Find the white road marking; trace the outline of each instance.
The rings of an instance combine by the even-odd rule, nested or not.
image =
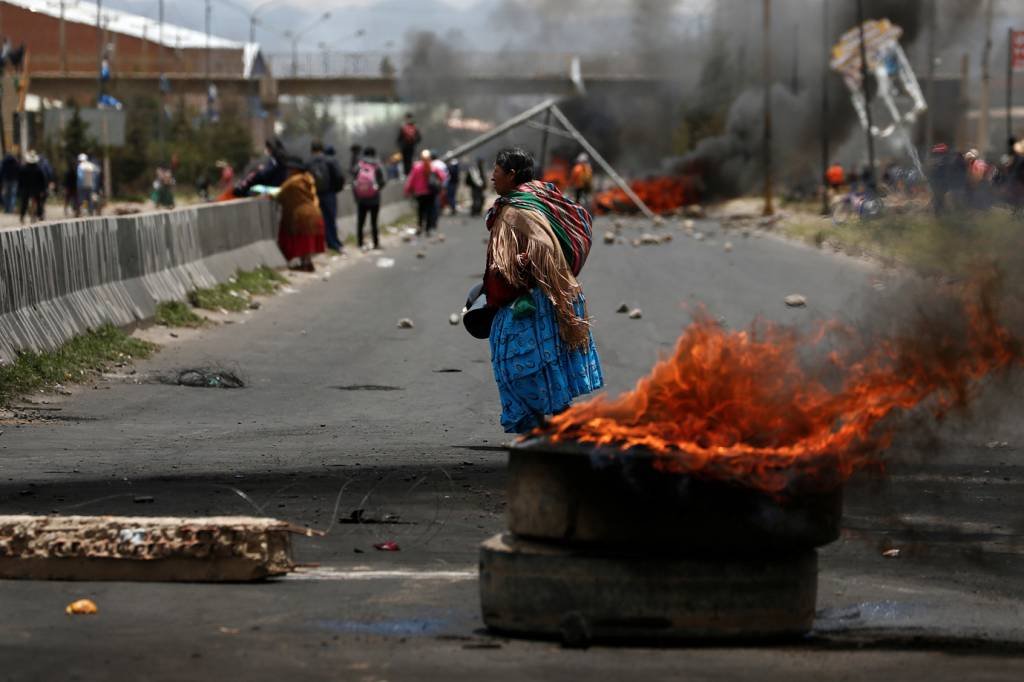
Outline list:
[[[477,570],[345,570],[325,567],[301,568],[287,575],[284,579],[289,580],[318,581],[355,581],[378,580],[403,580],[448,581],[453,582],[475,580],[478,576]]]

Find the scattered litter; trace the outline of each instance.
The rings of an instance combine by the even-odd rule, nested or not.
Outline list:
[[[733,247],[732,243],[728,241],[724,243],[723,248],[726,253],[728,253],[732,252],[733,248]]]
[[[616,240],[615,233],[611,231],[607,231],[604,235],[604,244],[614,244]]]
[[[629,319],[641,319],[643,314],[641,309],[637,308],[633,308],[635,309],[630,310],[628,314]]]
[[[459,313],[452,313],[449,317],[449,323],[452,325],[458,325],[461,319]]]
[[[660,241],[661,243],[665,243],[671,241],[672,241],[673,237],[670,233],[665,233],[660,236]]]
[[[650,233],[643,233],[640,238],[640,243],[643,244],[648,244],[648,245],[661,243],[660,238]]]
[[[623,227],[623,223],[620,219],[617,219],[613,220],[613,226],[616,231],[620,231]]]
[[[390,235],[397,235],[399,232],[398,228],[397,228],[393,226],[389,226],[385,228],[385,232]]]
[[[631,243],[634,248],[640,246],[641,244],[641,240],[639,239],[633,239]]]
[[[169,336],[172,338],[179,338],[179,336],[177,333],[173,332],[169,332]]]
[[[630,307],[625,303],[621,303],[619,307],[616,309],[616,313],[624,314],[630,312]]]
[[[882,552],[882,556],[888,558],[894,558],[899,557],[900,553],[900,549],[894,548],[895,549],[890,549]]]
[[[411,319],[407,318],[400,318],[397,323],[397,327],[401,329],[411,329],[415,327],[414,323]]]
[[[692,204],[685,207],[684,210],[685,215],[695,218],[700,218],[704,217],[704,208],[699,204]]]
[[[221,634],[236,635],[240,633],[240,629],[222,626],[217,629]]]
[[[260,302],[256,300],[251,300],[248,306],[250,310],[257,310],[261,308],[261,304]]]
[[[400,551],[400,547],[396,542],[392,541],[385,541],[387,542],[377,543],[372,546],[379,551],[395,552]]]
[[[442,234],[438,234],[436,238],[438,242],[444,243],[446,241],[446,237],[445,234],[441,233]]]
[[[244,388],[245,382],[233,372],[215,368],[188,368],[180,371],[159,377],[160,383],[199,388]]]
[[[803,295],[797,294],[792,294],[785,297],[784,301],[786,306],[793,307],[802,307],[806,306],[806,299]]]
[[[703,233],[697,232],[693,234],[693,238],[698,241],[703,241],[705,237]]]
[[[994,440],[986,443],[986,448],[991,449],[1001,449],[1009,447],[1009,442],[1005,441]]]
[[[154,503],[156,499],[152,496],[146,495],[138,495],[133,497],[133,503],[138,504],[147,504]]]
[[[416,253],[416,258],[419,259],[425,259],[427,254],[426,253],[426,252],[421,250]]]
[[[65,612],[68,615],[94,615],[98,613],[98,607],[91,599],[79,599],[67,605]]]
[[[683,223],[684,228],[688,231],[694,230],[695,224],[694,220],[690,219],[686,219]]]
[[[404,390],[400,387],[387,385],[367,384],[355,384],[351,385],[346,385],[334,386],[335,390],[352,391],[397,391]]]
[[[282,286],[279,291],[284,294],[292,294],[297,293],[297,289],[289,286]]]
[[[395,261],[393,258],[383,257],[379,257],[376,262],[376,266],[379,268],[391,268],[395,266]]]

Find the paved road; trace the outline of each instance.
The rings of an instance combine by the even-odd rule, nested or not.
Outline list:
[[[111,380],[68,397],[53,397],[29,424],[0,424],[0,512],[208,514],[263,512],[330,531],[324,538],[298,540],[299,559],[320,567],[273,583],[254,585],[0,583],[0,680],[77,679],[525,679],[662,679],[683,674],[692,679],[822,679],[1021,679],[1024,674],[1024,471],[1019,454],[1024,435],[1011,415],[1022,402],[1015,395],[990,397],[980,408],[984,422],[950,421],[928,439],[907,439],[894,449],[893,475],[883,480],[860,480],[848,489],[843,538],[822,551],[818,625],[813,638],[783,645],[565,650],[552,643],[495,639],[481,629],[475,578],[477,544],[503,527],[503,441],[486,346],[447,322],[482,269],[484,233],[479,223],[459,218],[446,223],[446,243],[392,246],[393,268],[379,268],[367,257],[327,279],[269,300],[258,313],[170,347],[137,368],[142,382]],[[764,237],[743,238],[708,221],[703,243],[682,236],[662,246],[596,245],[583,278],[610,390],[626,389],[670,348],[688,317],[683,305],[703,302],[729,326],[743,326],[756,316],[796,323],[840,314],[854,321],[883,297],[877,272],[859,263]],[[202,365],[223,365],[244,375],[249,387],[239,390],[181,388],[144,380],[156,374]],[[78,597],[92,597],[102,610],[96,618],[68,618],[62,607]],[[398,514],[402,525],[337,523],[360,507],[371,515]],[[781,299],[796,291],[809,297],[807,309],[786,309]],[[641,321],[613,313],[621,301],[644,309]],[[375,552],[373,542],[397,539],[401,553]],[[401,316],[416,321],[412,331],[395,328]],[[899,559],[881,557],[890,546],[902,548]],[[152,495],[154,504],[133,504],[134,495]]]

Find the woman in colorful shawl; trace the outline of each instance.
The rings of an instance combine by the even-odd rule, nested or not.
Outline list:
[[[287,176],[276,197],[282,208],[278,240],[279,246],[286,260],[290,261],[297,258],[300,262],[296,269],[312,272],[315,268],[312,262],[313,254],[324,252],[326,247],[324,224],[317,197],[315,180],[300,159],[291,157],[286,160]]]
[[[532,156],[520,147],[500,151],[490,178],[499,197],[487,215],[489,238],[484,285],[488,306],[496,308],[489,339],[494,373],[502,404],[501,423],[506,432],[525,433],[542,424],[546,415],[556,414],[567,408],[575,397],[603,387],[601,366],[591,334],[582,288],[576,278],[589,252],[591,218],[585,209],[562,196],[554,185],[533,180],[534,162]]]

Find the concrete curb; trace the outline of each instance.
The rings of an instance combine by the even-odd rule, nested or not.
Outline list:
[[[276,244],[277,224],[276,204],[265,199],[248,199],[128,216],[73,219],[0,232],[0,360],[12,363],[18,350],[52,350],[78,334],[106,323],[124,325],[150,318],[161,301],[183,299],[192,289],[212,286],[229,278],[237,269],[252,269],[261,265],[280,267],[286,264]]]

